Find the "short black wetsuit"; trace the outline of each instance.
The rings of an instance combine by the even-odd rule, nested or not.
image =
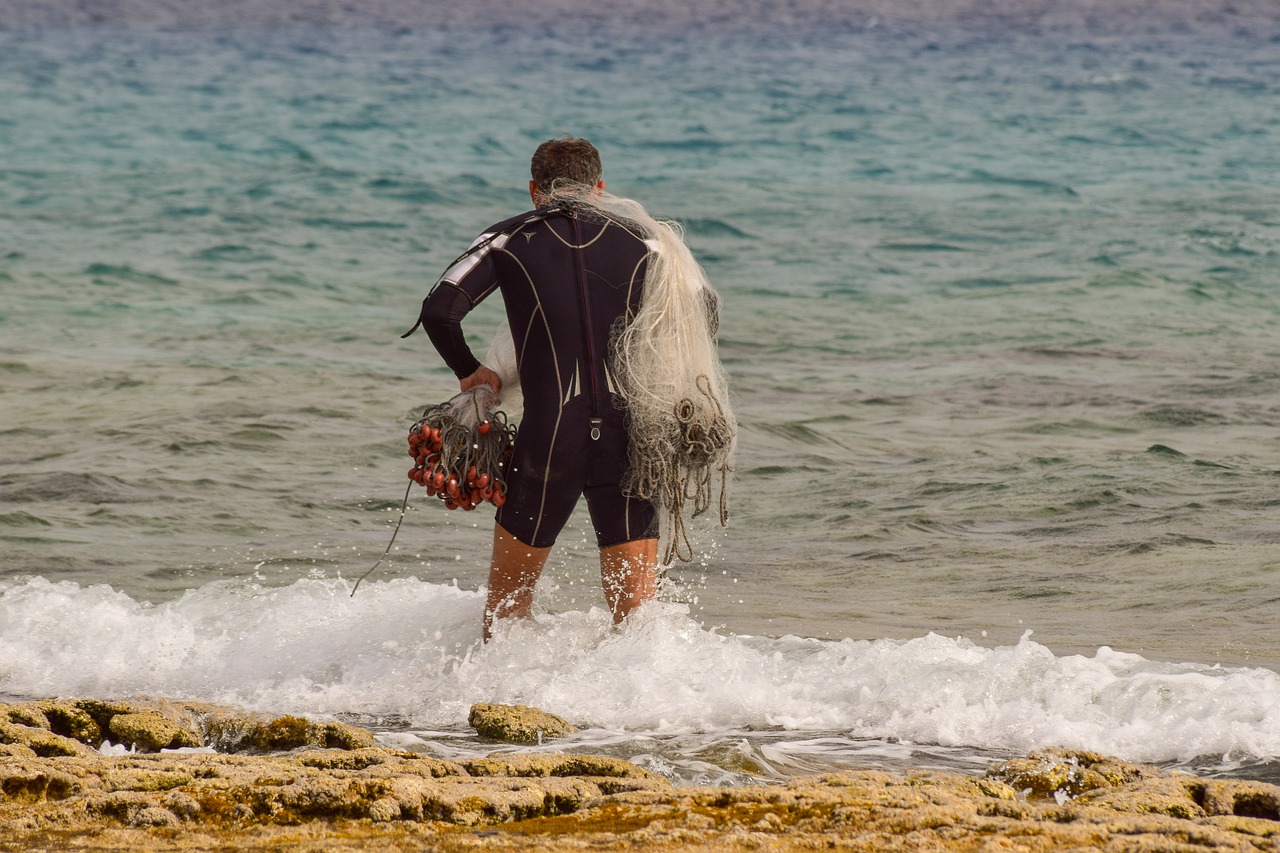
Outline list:
[[[621,225],[593,212],[540,209],[491,226],[472,246],[479,248],[454,264],[423,302],[420,320],[443,359],[460,379],[472,374],[480,364],[463,339],[460,321],[474,306],[500,288],[515,346],[525,408],[508,477],[508,500],[497,512],[497,523],[522,542],[539,548],[552,545],[584,493],[600,548],[657,536],[656,516],[652,503],[623,495],[620,485],[627,465],[628,442],[623,414],[613,402],[614,389],[607,358],[611,329],[621,316],[638,309],[649,251],[645,242]]]

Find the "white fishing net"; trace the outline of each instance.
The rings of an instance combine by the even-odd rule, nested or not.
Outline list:
[[[508,323],[504,320],[495,335],[483,363],[499,375],[502,386],[498,395],[498,402],[509,419],[517,420],[523,409],[523,397],[518,369],[518,363],[514,341]]]
[[[715,344],[718,298],[684,241],[679,224],[652,218],[639,203],[591,188],[555,189],[550,202],[580,209],[585,216],[596,209],[644,239],[651,249],[639,311],[617,324],[610,343],[610,369],[625,406],[630,444],[630,465],[623,488],[631,495],[654,502],[658,509],[660,546],[664,564],[676,557],[687,562],[694,557],[687,522],[707,511],[718,491],[718,523],[725,525],[728,519],[728,483],[736,442],[737,426],[729,398],[727,379]]]

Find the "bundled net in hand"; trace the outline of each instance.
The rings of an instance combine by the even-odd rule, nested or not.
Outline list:
[[[438,497],[448,509],[472,510],[487,500],[500,508],[506,501],[505,473],[512,454],[516,428],[508,423],[506,415],[496,409],[497,397],[488,385],[480,385],[426,410],[423,415],[410,429],[408,436],[409,454],[416,463],[408,472],[408,477],[426,489],[428,495]]]
[[[499,399],[488,385],[480,385],[426,410],[421,418],[410,428],[408,436],[409,453],[415,464],[408,472],[409,480],[425,487],[429,495],[439,497],[448,509],[472,510],[487,500],[500,508],[506,501],[506,471],[512,456],[516,427],[508,423],[506,414],[495,409]],[[391,551],[405,516],[412,484],[407,488],[398,520],[382,557],[354,583],[352,597],[363,580],[375,571]]]

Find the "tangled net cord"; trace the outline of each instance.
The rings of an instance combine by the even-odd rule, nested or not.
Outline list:
[[[397,522],[387,546],[377,562],[357,580],[350,593],[353,597],[361,582],[384,561],[393,546],[406,514],[408,501],[414,484],[425,486],[428,495],[439,498],[448,509],[472,510],[485,501],[501,507],[506,499],[505,471],[511,457],[517,428],[508,422],[505,412],[493,410],[497,402],[496,394],[485,384],[458,395],[446,402],[429,407],[418,421],[411,426],[408,434],[409,454],[416,464],[407,472],[411,482],[406,490]]]
[[[409,452],[417,464],[407,473],[410,479],[426,488],[428,495],[440,498],[449,509],[471,510],[486,500],[499,507],[505,503],[506,483],[503,475],[509,460],[517,430],[508,423],[505,413],[491,410],[497,399],[487,385],[479,387],[429,409],[409,431]]]
[[[706,401],[700,402],[688,397],[678,401],[664,427],[633,438],[632,469],[627,485],[636,496],[653,501],[666,516],[671,533],[663,561],[669,564],[674,556],[685,562],[692,561],[693,549],[684,517],[686,503],[692,506],[691,518],[697,518],[710,507],[713,475],[718,471],[720,475],[719,504],[719,523],[723,526],[728,522],[728,479],[734,468],[723,460],[733,440],[733,433],[720,403],[712,392],[709,378],[700,374],[697,378],[697,388]]]

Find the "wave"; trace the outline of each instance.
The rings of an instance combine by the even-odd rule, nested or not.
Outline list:
[[[233,702],[261,711],[350,716],[446,731],[464,729],[469,706],[480,701],[536,705],[596,730],[665,735],[738,731],[841,732],[849,737],[994,751],[1023,751],[1054,745],[1102,751],[1138,761],[1187,761],[1203,755],[1258,761],[1280,756],[1280,676],[1270,670],[1159,662],[1101,647],[1091,656],[1057,656],[1026,634],[1016,645],[993,648],[934,634],[911,639],[843,640],[738,635],[707,629],[678,604],[654,604],[619,632],[601,608],[540,615],[533,621],[506,623],[488,646],[478,640],[482,593],[410,578],[365,584],[354,598],[347,579],[311,578],[274,588],[243,580],[212,582],[165,604],[143,602],[103,584],[87,586],[31,577],[0,583],[0,693],[26,697],[164,695]]]

